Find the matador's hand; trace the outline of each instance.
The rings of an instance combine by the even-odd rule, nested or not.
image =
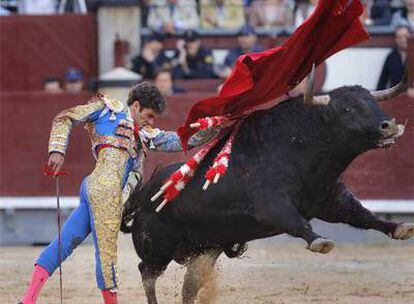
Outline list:
[[[49,157],[48,162],[48,170],[52,171],[56,175],[61,169],[63,165],[64,161],[64,155],[63,155],[60,153],[56,152],[52,152]]]

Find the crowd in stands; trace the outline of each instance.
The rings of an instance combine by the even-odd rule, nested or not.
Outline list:
[[[50,93],[61,93],[63,92],[75,94],[82,92],[85,86],[83,74],[81,70],[75,67],[69,67],[65,73],[63,84],[59,77],[53,76],[47,76],[43,81],[43,91]]]
[[[0,0],[0,16],[9,15],[13,13],[36,15],[48,15],[60,13],[79,13],[84,14],[94,6],[92,5],[99,0]]]
[[[148,27],[155,31],[171,34],[190,29],[210,29],[214,28],[235,29],[247,24],[257,28],[288,27],[298,27],[313,11],[319,0],[141,0],[143,26]],[[414,27],[414,0],[361,0],[365,8],[365,12],[361,18],[366,26],[389,26],[406,25]],[[83,13],[95,7],[99,0],[0,0],[0,15],[7,15],[13,12],[25,14],[50,14],[68,12]]]
[[[262,51],[263,47],[257,43],[257,35],[254,27],[247,25],[243,25],[240,29],[237,35],[238,47],[229,50],[223,64],[216,66],[213,61],[212,50],[202,45],[201,39],[197,31],[191,29],[187,30],[183,33],[182,38],[177,41],[176,49],[170,51],[170,56],[167,56],[163,46],[165,37],[164,34],[157,32],[150,36],[144,41],[141,53],[132,59],[132,70],[147,79],[154,79],[159,70],[170,70],[172,78],[187,79],[226,78],[230,73],[233,66],[238,56],[245,53]]]
[[[256,32],[258,28],[285,27],[298,27],[313,12],[319,0],[187,0],[144,0],[143,26],[150,28],[155,34],[144,41],[142,53],[134,58],[132,70],[150,79],[161,69],[170,71],[169,77],[171,85],[175,78],[183,79],[218,78],[224,79],[228,76],[237,57],[243,53],[260,51],[264,49],[257,41],[257,36]],[[405,58],[401,45],[407,42],[408,37],[414,28],[414,0],[362,0],[366,12],[360,17],[366,26],[391,26],[396,28],[396,37],[405,36],[400,39],[396,38],[396,47],[387,59],[380,79],[379,88],[386,88],[398,82],[402,75]],[[212,58],[212,51],[202,45],[198,34],[200,30],[217,28],[228,29],[240,29],[237,34],[238,48],[230,49],[223,63],[219,66],[214,66]],[[175,48],[168,58],[163,51],[164,36],[177,35],[184,40],[179,40]]]
[[[263,47],[258,42],[257,30],[263,28],[296,28],[312,13],[319,0],[141,0],[142,19],[143,27],[149,28],[152,34],[145,37],[139,54],[132,59],[130,68],[144,78],[153,80],[166,96],[186,91],[175,86],[174,79],[198,79],[217,78],[224,79],[229,75],[238,56],[245,53],[262,51]],[[390,26],[395,29],[396,46],[386,59],[378,84],[378,89],[386,88],[398,82],[401,77],[406,57],[407,39],[414,31],[414,0],[360,0],[366,9],[360,20],[367,26]],[[211,29],[228,29],[236,31],[237,47],[229,50],[222,63],[218,64],[214,62],[212,50],[203,45],[198,33]],[[49,14],[56,13],[62,5],[62,0],[13,1],[9,0],[0,0],[0,15],[7,15],[12,12],[26,14]],[[83,88],[83,79],[72,79],[68,73],[63,86],[56,77],[47,77],[44,84],[45,90],[52,92],[63,91],[74,92]],[[64,9],[76,12],[85,1],[66,0]],[[167,51],[164,47],[164,39],[172,35],[178,37],[176,47]],[[86,1],[90,9],[91,3],[99,0]]]
[[[319,0],[192,0],[143,0],[143,25],[148,27],[155,31],[171,34],[190,29],[209,29],[214,28],[235,29],[247,24],[257,28],[288,27],[298,27],[313,11]],[[365,12],[361,18],[364,24],[368,26],[400,25],[402,24],[414,27],[414,0],[361,0],[365,8]]]
[[[257,42],[257,37],[254,26],[246,25],[242,26],[237,35],[238,47],[230,49],[222,65],[215,68],[212,57],[212,51],[201,44],[201,40],[196,30],[186,30],[182,36],[183,40],[178,40],[177,47],[175,50],[170,50],[173,54],[168,58],[163,47],[164,39],[164,35],[160,33],[155,33],[147,38],[144,42],[142,52],[132,60],[133,64],[132,69],[147,79],[153,79],[158,88],[167,96],[185,92],[186,91],[174,85],[174,79],[196,79],[219,78],[224,79],[229,75],[234,64],[239,55],[250,52],[257,52],[264,49]],[[395,46],[386,58],[379,80],[377,87],[378,91],[395,85],[400,81],[404,71],[404,67],[407,56],[408,40],[413,34],[412,28],[407,25],[398,25],[395,30]],[[414,89],[409,89],[408,94],[414,98]]]

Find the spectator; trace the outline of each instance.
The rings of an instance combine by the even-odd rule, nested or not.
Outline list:
[[[55,77],[49,77],[46,77],[43,82],[43,91],[49,93],[60,93],[63,91],[61,85],[61,83],[59,79]]]
[[[201,0],[201,6],[200,10],[201,18],[201,27],[206,28],[239,28],[245,24],[245,20],[243,4],[242,0]]]
[[[4,8],[1,6],[0,7],[0,16],[7,16],[11,14],[11,13],[8,9]]]
[[[82,92],[84,85],[84,80],[82,72],[78,68],[72,67],[67,70],[67,71],[65,75],[65,88],[66,92],[73,93],[78,93]]]
[[[150,28],[157,31],[161,31],[168,34],[173,34],[178,30],[197,29],[199,26],[199,18],[197,12],[197,6],[195,0],[154,0],[153,5],[150,6],[147,23]]]
[[[371,8],[371,17],[370,15],[371,24],[369,24],[365,23],[365,24],[370,25],[374,25],[378,26],[385,25],[389,25],[391,22],[392,15],[392,11],[389,0],[375,0]]]
[[[20,14],[32,14],[39,15],[52,14],[56,14],[57,12],[57,4],[58,6],[57,0],[21,0],[20,2],[19,0],[19,5],[18,9]]]
[[[141,25],[142,27],[146,27],[148,26],[147,24],[149,12],[149,9],[152,4],[153,0],[142,0],[141,3]]]
[[[162,68],[172,68],[171,60],[167,57],[163,51],[164,35],[159,33],[155,33],[150,36],[144,44],[141,54],[138,55],[132,59],[132,70],[137,73],[148,79],[154,79],[156,71]]]
[[[243,0],[243,5],[247,10],[251,4],[254,0]]]
[[[154,81],[155,86],[158,88],[163,96],[171,96],[175,94],[185,93],[186,91],[185,89],[177,87],[174,84],[174,79],[172,74],[170,70],[168,69],[162,69],[158,71],[157,70]]]
[[[363,7],[363,12],[360,16],[360,21],[365,25],[369,26],[373,24],[373,21],[370,16],[371,16],[371,8],[373,4],[373,1],[376,1],[374,0],[361,0],[361,3]]]
[[[225,59],[223,67],[219,73],[220,78],[226,78],[231,72],[231,70],[236,60],[240,55],[251,52],[259,52],[264,49],[257,43],[257,36],[255,31],[253,27],[249,25],[246,25],[242,27],[237,36],[237,40],[239,45],[236,49],[231,49]]]
[[[67,13],[86,14],[88,10],[88,6],[91,7],[95,4],[91,3],[95,1],[98,2],[98,1],[94,0],[92,1],[76,0],[65,0],[67,1],[60,0],[59,3],[59,8],[58,10],[60,14],[65,13]],[[96,3],[95,3],[96,6],[98,4]]]
[[[405,26],[398,26],[395,31],[395,46],[391,53],[387,56],[381,73],[377,87],[377,90],[382,90],[395,85],[400,81],[404,72],[404,63],[406,59],[407,55],[408,39],[410,35],[410,29]]]
[[[211,50],[201,45],[201,41],[197,32],[193,30],[188,30],[183,34],[184,41],[182,40],[178,41],[177,45],[178,53],[178,64],[173,71],[176,78],[193,79],[212,78],[216,78],[213,68],[213,59]]]
[[[313,12],[316,7],[318,3],[318,0],[300,0],[302,1],[298,1],[298,3],[295,9],[294,16],[294,24],[295,28],[299,27]]]
[[[18,10],[19,2],[15,0],[0,0],[0,16],[6,16],[11,14],[18,13]]]
[[[406,8],[404,11],[400,10],[394,13],[392,17],[392,24],[397,26],[400,25],[409,26],[412,32],[414,29],[414,0],[405,0]]]
[[[404,10],[405,8],[405,0],[389,0],[392,11],[394,13],[400,10]]]
[[[248,12],[248,21],[251,26],[256,27],[280,27],[289,26],[293,25],[293,7],[289,5],[292,2],[285,0],[255,0],[251,5]]]

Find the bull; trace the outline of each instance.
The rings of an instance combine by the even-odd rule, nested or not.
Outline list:
[[[163,183],[182,164],[174,164],[155,173],[141,189],[135,189],[128,201],[123,214],[122,231],[131,232],[136,251],[141,259],[139,266],[148,303],[157,304],[155,282],[172,260],[187,266],[182,291],[183,303],[189,304],[194,302],[205,277],[213,269],[216,259],[224,252],[230,257],[239,256],[245,249],[245,243],[252,240],[269,237],[285,233],[305,240],[310,251],[318,253],[328,253],[334,246],[334,242],[319,235],[313,231],[309,221],[314,218],[333,223],[344,223],[360,229],[375,229],[395,239],[409,239],[414,233],[414,224],[392,222],[379,219],[362,205],[341,179],[341,175],[355,158],[370,149],[390,147],[403,132],[403,127],[381,110],[377,102],[394,97],[407,87],[407,76],[396,86],[385,91],[371,92],[360,86],[339,87],[326,95],[314,96],[312,91],[313,75],[312,71],[304,95],[282,102],[270,109],[255,112],[244,121],[235,140],[228,173],[212,188],[205,192],[202,190],[203,174],[219,151],[225,139],[214,148],[204,160],[192,180],[176,200],[165,207],[159,214],[154,211],[156,205],[150,199]]]

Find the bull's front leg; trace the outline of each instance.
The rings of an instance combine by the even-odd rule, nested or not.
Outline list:
[[[383,232],[385,234],[395,239],[408,239],[414,235],[414,224],[408,223],[398,223],[379,219],[361,204],[352,193],[340,184],[333,195],[321,206],[320,213],[316,217],[322,220],[333,223],[343,223],[348,224],[354,227],[367,230],[372,229]]]
[[[327,253],[333,249],[334,245],[333,241],[322,237],[314,232],[310,223],[300,215],[296,208],[291,202],[289,198],[282,194],[268,193],[264,194],[259,190],[254,193],[253,198],[255,213],[255,217],[258,223],[267,230],[273,231],[279,233],[286,233],[292,236],[304,239],[308,244],[307,249],[313,252],[322,253]]]

